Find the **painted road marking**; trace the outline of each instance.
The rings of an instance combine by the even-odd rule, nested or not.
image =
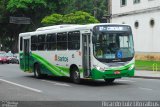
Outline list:
[[[72,86],[67,84],[55,82],[44,80],[40,80],[46,82],[54,84],[52,85],[64,86],[70,87]]]
[[[132,80],[126,80],[122,79],[120,80],[116,80],[118,81],[122,82],[120,81],[125,82],[137,82]]]
[[[152,91],[153,89],[141,87],[138,88],[144,90]]]
[[[153,81],[157,80],[160,81],[157,79],[153,79],[141,78],[131,78],[129,79],[136,80],[145,80],[149,81],[152,80]]]
[[[12,82],[2,79],[0,79],[0,81],[1,81],[14,85],[27,89],[33,91],[41,93],[42,91],[37,89],[26,86]]]

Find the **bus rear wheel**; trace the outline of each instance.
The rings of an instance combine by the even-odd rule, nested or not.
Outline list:
[[[78,69],[79,68],[73,68],[71,74],[71,78],[74,83],[79,84],[81,81],[80,77],[80,73]]]
[[[39,79],[43,77],[42,76],[40,69],[40,65],[38,64],[37,63],[34,67],[34,77]]]
[[[112,84],[113,83],[115,79],[113,78],[111,79],[104,79],[107,84]]]

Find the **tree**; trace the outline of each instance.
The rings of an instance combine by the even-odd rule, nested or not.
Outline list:
[[[108,3],[107,0],[94,0],[94,16],[98,19],[100,20],[98,21],[101,21],[103,16],[106,16],[108,12],[108,8],[107,7]]]
[[[108,9],[107,6],[108,2],[107,1],[109,0],[69,0],[68,2],[70,3],[66,6],[68,7],[65,7],[64,13],[67,14],[77,11],[83,11],[87,12],[91,14],[95,17],[100,21],[101,21],[103,16],[107,14]]]
[[[94,23],[98,23],[99,21],[92,16],[90,16],[92,15],[86,12],[80,11],[76,11],[76,12],[64,15],[57,14],[53,14],[44,18],[42,21],[43,24],[46,25],[50,25],[65,24],[83,24]]]
[[[3,46],[2,50],[4,48],[6,44],[5,45],[6,41],[5,41],[7,37],[6,36],[8,32],[6,28],[7,26],[8,28],[8,22],[7,24],[8,20],[8,16],[7,18],[8,14],[8,11],[6,9],[6,5],[8,1],[6,0],[0,0],[0,45],[3,44],[2,46]]]
[[[90,21],[84,22],[82,20],[83,19],[88,19],[92,22],[95,18],[88,18],[83,16],[83,14],[75,15],[76,10],[77,11],[84,11],[92,15],[93,16],[95,11],[96,15],[95,13],[96,18],[100,21],[103,15],[104,15],[107,8],[105,4],[107,0],[0,0],[0,42],[3,41],[3,46],[4,46],[8,47],[16,52],[17,52],[18,36],[20,32],[25,32],[32,31],[36,29],[41,26],[43,26],[41,22],[44,17],[49,15],[52,14],[58,13],[60,15],[55,16],[51,16],[56,18],[53,21],[53,17],[51,21],[51,22],[48,21],[51,19],[46,19],[46,25],[55,24],[68,23],[86,23]],[[27,17],[31,18],[31,24],[29,25],[24,25],[10,24],[9,22],[9,18],[10,16],[23,17]],[[6,43],[9,41],[11,43]],[[56,23],[50,23],[54,22]],[[79,18],[81,19],[80,21]]]
[[[42,19],[42,23],[45,25],[55,25],[63,23],[63,15],[59,14],[53,14],[49,16],[46,16],[46,17]]]
[[[39,27],[39,23],[41,19],[41,18],[45,16],[47,11],[48,11],[47,4],[46,0],[9,0],[7,7],[7,10],[11,13],[10,15],[14,16],[23,17],[27,17],[31,18],[33,26],[34,24],[35,26],[34,25],[35,28]]]
[[[54,12],[49,9],[53,9],[55,5],[52,5],[52,8],[51,5],[51,4],[55,4],[53,2],[48,5],[50,3],[46,2],[51,0],[8,0],[6,10],[7,10],[9,14],[7,15],[6,16],[7,21],[6,25],[7,25],[5,29],[7,33],[5,33],[5,37],[10,39],[6,39],[6,41],[10,41],[11,46],[10,48],[13,52],[17,52],[18,51],[17,47],[18,43],[18,37],[19,33],[24,32],[35,30],[37,27],[41,26],[41,24],[40,22],[42,18],[51,12]],[[23,17],[27,17],[31,18],[31,23],[30,25],[14,24],[10,24],[9,22],[9,18],[10,16]]]
[[[68,14],[76,11],[84,11],[89,13],[93,15],[94,9],[94,4],[93,0],[70,0],[69,3],[70,4],[66,7],[65,12],[66,13]]]
[[[71,23],[76,24],[83,24],[94,23],[98,23],[99,21],[94,17],[90,14],[86,12],[80,11],[76,11],[76,12],[65,15],[64,16],[64,23],[66,23],[73,24]]]

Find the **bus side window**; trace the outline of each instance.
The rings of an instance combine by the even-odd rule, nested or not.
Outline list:
[[[67,50],[67,33],[65,32],[63,33],[58,33],[57,36],[57,50]]]
[[[38,50],[45,50],[46,48],[46,44],[45,35],[38,35]]]
[[[36,35],[32,36],[31,37],[31,50],[35,51],[36,49],[37,51],[37,43],[38,39]]]
[[[56,43],[57,40],[56,39],[56,34],[48,34],[46,37],[47,50],[56,50],[57,45],[56,47],[57,44]]]
[[[68,49],[71,50],[79,50],[80,48],[80,32],[79,31],[75,31],[73,32],[69,32],[68,35]]]

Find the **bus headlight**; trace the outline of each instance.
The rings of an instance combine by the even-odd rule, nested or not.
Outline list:
[[[99,71],[104,72],[106,70],[98,66],[95,68]]]
[[[100,70],[100,67],[97,66],[96,69],[99,70]]]
[[[134,67],[134,63],[133,66],[132,64],[128,70],[132,70]]]

